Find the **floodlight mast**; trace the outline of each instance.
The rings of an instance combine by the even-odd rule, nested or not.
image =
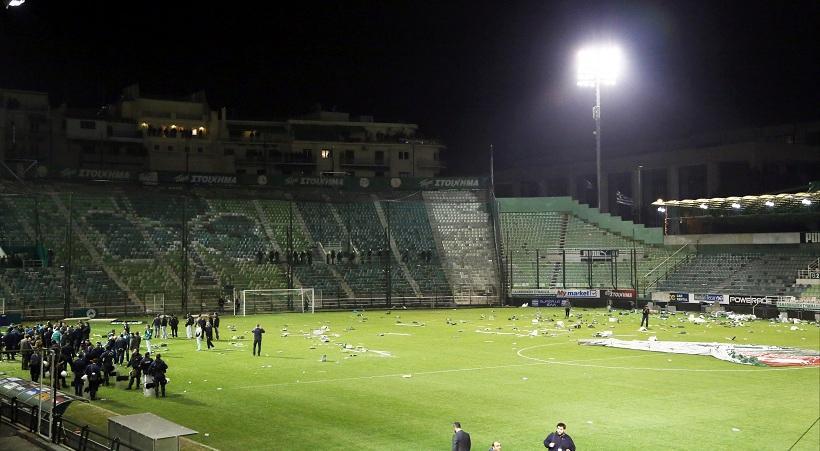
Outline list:
[[[622,59],[620,49],[612,45],[600,45],[582,49],[577,55],[577,85],[581,87],[595,87],[596,104],[593,109],[593,116],[596,126],[595,134],[596,140],[596,159],[597,191],[598,209],[604,213],[604,192],[602,184],[602,167],[600,147],[601,143],[601,116],[600,89],[601,85],[614,85],[621,71]]]

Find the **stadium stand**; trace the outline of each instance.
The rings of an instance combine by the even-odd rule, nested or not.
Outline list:
[[[427,191],[422,194],[428,206],[428,215],[439,254],[442,258],[442,267],[459,303],[467,299],[472,300],[472,296],[490,296],[498,294],[498,282],[497,262],[494,256],[495,240],[491,227],[486,200],[479,197],[482,195],[469,191]]]

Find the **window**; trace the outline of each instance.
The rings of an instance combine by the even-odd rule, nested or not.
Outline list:
[[[405,171],[400,171],[399,173],[399,177],[409,177],[410,175],[410,173]]]
[[[399,154],[399,160],[409,160],[409,152],[404,151],[400,151]]]
[[[384,151],[376,151],[375,154],[375,162],[378,164],[383,164],[384,162]]]
[[[257,175],[264,175],[266,174],[266,170],[264,168],[262,169],[257,169]]]
[[[170,145],[168,147],[167,145],[167,150],[169,151],[173,151],[174,149],[174,147]]]
[[[231,148],[225,148],[224,151],[224,155],[226,156],[230,156],[234,155],[234,150]]]
[[[346,150],[345,153],[345,159],[344,157],[345,162],[350,163],[352,163],[354,160],[354,151],[352,150]]]
[[[157,144],[154,145],[154,150],[159,150],[160,148],[161,147]]]
[[[332,151],[329,149],[322,149],[321,152],[321,158],[324,159],[328,159],[332,157]]]
[[[80,121],[80,128],[83,129],[87,129],[92,130],[96,129],[96,122],[94,121]]]
[[[84,154],[95,154],[95,150],[93,145],[83,145],[82,148]]]

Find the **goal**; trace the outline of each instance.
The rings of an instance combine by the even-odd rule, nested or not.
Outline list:
[[[295,289],[249,289],[240,291],[237,301],[234,305],[234,314],[244,316],[250,314],[280,312],[315,312],[314,288],[297,288]]]

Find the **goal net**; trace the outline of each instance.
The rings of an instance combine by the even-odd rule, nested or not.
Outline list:
[[[234,306],[234,314],[244,316],[250,314],[281,312],[315,312],[314,288],[297,288],[295,289],[253,289],[241,290],[239,293],[238,301]]]

